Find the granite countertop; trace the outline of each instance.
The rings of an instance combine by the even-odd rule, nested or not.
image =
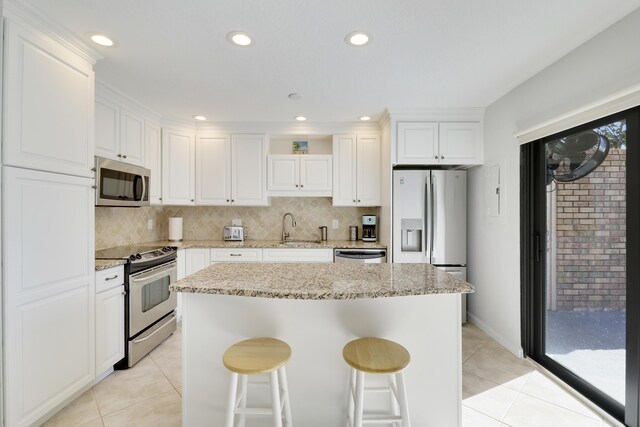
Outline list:
[[[95,262],[95,270],[98,271],[107,269],[115,267],[126,264],[127,261],[123,259],[105,260],[100,260],[96,259]]]
[[[345,264],[265,263],[222,263],[208,267],[173,284],[170,289],[177,292],[230,295],[288,299],[308,299],[313,300],[375,298],[399,296],[474,292],[473,286],[462,280],[454,277],[429,264],[365,264],[349,263]]]
[[[318,243],[310,242],[298,242],[294,239],[291,239],[296,243],[290,243],[284,244],[277,240],[256,240],[234,241],[212,240],[186,240],[178,242],[165,240],[161,241],[145,243],[140,245],[159,246],[173,246],[180,249],[195,248],[303,248],[340,249],[353,248],[357,249],[374,248],[387,248],[386,244],[378,242],[368,242],[340,240],[329,240]]]

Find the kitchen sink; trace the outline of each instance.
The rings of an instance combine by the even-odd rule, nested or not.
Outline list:
[[[299,244],[319,244],[322,242],[318,240],[288,240],[280,243],[285,244],[292,244],[290,245]]]

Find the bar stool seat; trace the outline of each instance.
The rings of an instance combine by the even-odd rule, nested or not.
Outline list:
[[[239,418],[239,425],[244,426],[246,416],[272,416],[274,427],[292,426],[292,421],[288,387],[286,377],[285,366],[291,357],[291,348],[283,341],[273,338],[252,338],[234,344],[227,349],[223,356],[223,364],[232,374],[227,408],[226,427],[234,427],[237,414]],[[270,385],[272,404],[270,408],[248,408],[246,404],[248,391],[248,385]],[[252,383],[248,382],[248,376],[268,374],[270,381]],[[238,383],[240,383],[240,389],[238,392]]]
[[[410,364],[410,354],[402,345],[389,340],[372,337],[355,339],[343,347],[343,357],[345,361],[351,368],[348,392],[346,427],[360,427],[364,424],[376,423],[374,424],[388,423],[394,426],[410,427],[409,412],[403,371]],[[390,393],[391,410],[390,414],[364,414],[364,392],[386,392]],[[388,375],[388,387],[365,387],[365,374]]]

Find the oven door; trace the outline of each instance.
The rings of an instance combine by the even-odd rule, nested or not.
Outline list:
[[[175,293],[169,291],[169,286],[177,280],[177,264],[175,260],[148,270],[145,270],[129,276],[129,339],[148,327],[158,320],[175,310],[177,303],[177,297]]]
[[[148,193],[150,172],[148,169],[113,160],[96,157],[96,182],[97,186],[96,197],[96,206],[114,206],[133,207],[149,205],[149,200]]]

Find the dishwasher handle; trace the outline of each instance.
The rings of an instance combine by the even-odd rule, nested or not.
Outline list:
[[[352,250],[348,251],[336,251],[335,256],[340,258],[355,259],[371,259],[382,258],[386,257],[386,251],[382,250],[378,251],[355,251]]]

